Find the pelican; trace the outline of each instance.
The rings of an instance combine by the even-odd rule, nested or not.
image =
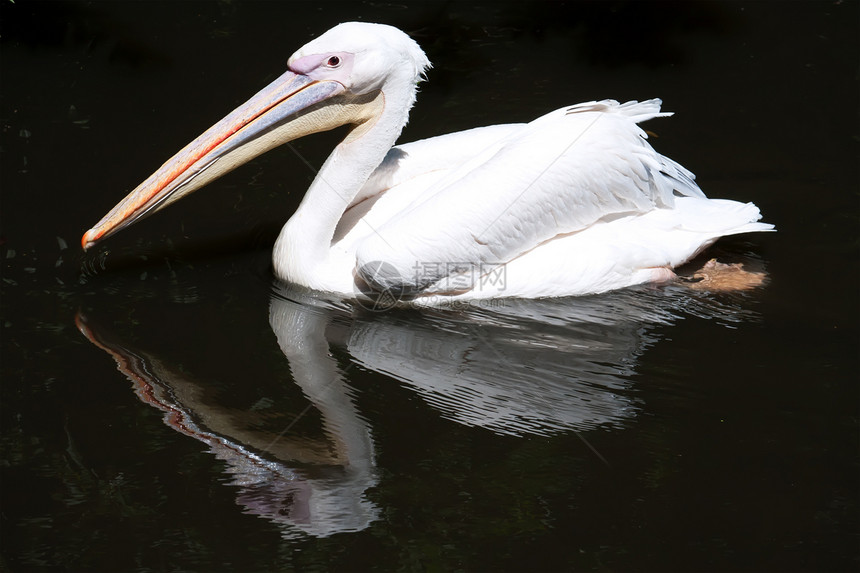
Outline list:
[[[690,171],[652,149],[638,123],[663,115],[660,99],[622,103],[611,100],[585,102],[553,111],[529,123],[483,127],[395,146],[430,62],[417,43],[401,30],[385,25],[353,22],[340,24],[304,46],[289,58],[287,71],[172,157],[82,236],[84,249],[188,194],[268,150],[309,134],[349,125],[349,132],[327,159],[273,246],[273,267],[278,278],[310,289],[351,297],[394,292],[401,300],[426,301],[504,297],[536,298],[591,294],[674,277],[673,268],[686,262],[722,236],[774,228],[762,222],[755,204],[705,198]]]

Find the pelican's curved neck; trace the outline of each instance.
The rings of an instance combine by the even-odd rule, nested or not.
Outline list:
[[[410,92],[394,98],[380,90],[363,105],[363,121],[358,123],[327,159],[309,188],[295,213],[283,228],[274,246],[273,261],[276,275],[281,279],[317,290],[333,292],[351,292],[351,268],[346,271],[332,259],[331,244],[337,224],[357,194],[397,139],[408,118],[408,112],[414,99],[415,90],[414,83]]]

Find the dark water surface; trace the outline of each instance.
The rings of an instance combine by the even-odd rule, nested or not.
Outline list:
[[[0,569],[13,571],[550,570],[857,570],[859,549],[858,226],[858,3],[348,3],[2,3],[2,171],[2,319]],[[720,294],[669,286],[637,288],[600,296],[455,310],[370,312],[277,285],[268,262],[272,243],[314,174],[289,148],[273,151],[83,256],[78,245],[82,233],[167,157],[283,71],[291,52],[337,22],[356,19],[391,23],[413,34],[434,63],[402,141],[488,124],[528,120],[565,104],[610,97],[621,100],[660,97],[676,117],[649,122],[656,148],[694,171],[706,194],[756,203],[779,232],[722,240],[710,254],[767,270],[769,283],[746,293]],[[340,134],[322,134],[293,144],[310,165],[319,167]]]

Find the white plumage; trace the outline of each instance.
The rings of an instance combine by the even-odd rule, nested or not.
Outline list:
[[[119,216],[113,212],[83,237],[86,246],[171,201],[170,194],[187,194],[212,179],[198,176],[221,162],[223,172],[272,147],[309,133],[349,123],[356,127],[330,155],[275,244],[273,262],[278,277],[311,288],[350,297],[359,293],[388,292],[426,304],[450,298],[537,297],[596,293],[672,276],[670,269],[685,262],[722,235],[767,230],[755,205],[706,198],[688,170],[653,150],[638,122],[671,114],[660,112],[660,99],[637,102],[594,101],[559,109],[528,123],[479,128],[394,147],[429,62],[416,43],[395,27],[351,22],[336,26],[292,55],[289,71],[178,154],[125,200]],[[155,190],[149,181],[168,181]],[[248,118],[236,128],[236,118]]]

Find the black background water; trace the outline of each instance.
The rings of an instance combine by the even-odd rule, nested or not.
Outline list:
[[[1,15],[2,176],[2,375],[0,551],[8,570],[742,570],[846,570],[858,568],[858,80],[858,3],[690,3],[54,3],[4,2]],[[270,153],[84,255],[77,246],[80,234],[172,153],[283,71],[293,50],[341,20],[377,21],[397,25],[417,38],[434,64],[401,141],[477,126],[529,119],[579,100],[660,98],[677,116],[648,123],[656,148],[693,170],[708,195],[755,202],[779,232],[721,241],[714,253],[766,269],[768,285],[744,294],[696,293],[673,287],[644,287],[597,297],[455,311],[374,313],[324,303],[274,283],[268,257],[278,229],[294,210],[314,172],[340,133],[310,137]]]

